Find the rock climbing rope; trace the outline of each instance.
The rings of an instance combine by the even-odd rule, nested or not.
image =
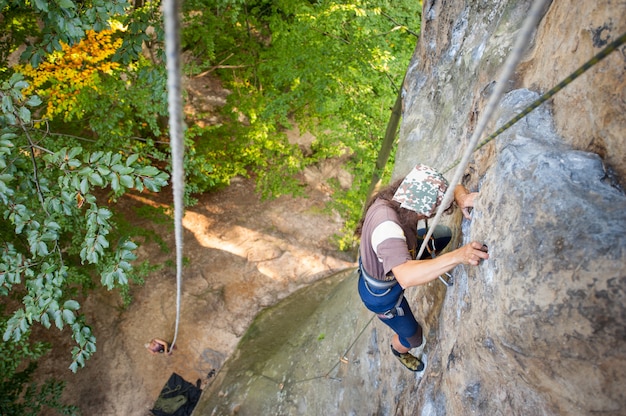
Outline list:
[[[517,115],[505,123],[497,130],[481,142],[474,148],[473,152],[477,151],[519,121],[528,114],[553,96],[589,69],[602,60],[626,42],[626,32],[609,44],[602,50],[554,87],[542,95]],[[460,162],[460,157],[442,172],[444,173],[448,172]]]
[[[493,114],[504,92],[505,87],[514,70],[531,40],[532,34],[541,18],[544,12],[547,0],[537,0],[533,4],[529,13],[524,22],[517,39],[510,54],[505,62],[501,75],[486,106],[484,114],[479,120],[465,152],[459,163],[459,165],[440,205],[431,227],[428,231],[420,248],[417,258],[420,258],[424,251],[427,242],[431,236],[443,213],[452,201],[455,187],[460,181],[462,175],[469,161],[471,155],[489,120]]]
[[[180,22],[179,18],[180,0],[164,0],[163,7],[165,30],[165,43],[167,74],[168,102],[170,139],[172,166],[172,174],[175,232],[176,258],[176,282],[177,286],[176,299],[176,316],[174,334],[170,347],[170,351],[173,349],[177,338],[180,319],[181,301],[183,257],[183,229],[182,222],[184,207],[184,175],[183,164],[184,150],[182,116],[180,70]]]
[[[436,217],[432,222],[420,248],[417,258],[420,258],[429,241],[443,211],[450,203],[455,185],[459,182],[461,175],[464,171],[471,154],[495,138],[544,102],[549,99],[562,89],[626,42],[626,32],[608,45],[601,51],[566,78],[531,104],[521,112],[476,146],[477,142],[502,95],[504,87],[513,70],[521,57],[530,37],[540,18],[546,2],[541,0],[534,4],[508,60],[498,83],[499,88],[494,91],[486,107],[484,119],[479,122],[463,159],[459,158],[443,172],[447,172],[464,161],[459,167],[438,211]],[[344,362],[346,356],[373,320],[373,315],[357,335],[344,354],[324,377],[328,377],[340,362]],[[450,283],[440,279],[447,287]]]

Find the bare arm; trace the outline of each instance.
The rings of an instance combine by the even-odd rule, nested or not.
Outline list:
[[[460,264],[477,265],[483,259],[489,259],[488,253],[482,250],[483,245],[481,243],[474,241],[453,251],[441,255],[433,259],[425,260],[410,260],[392,269],[393,273],[400,285],[404,288],[425,284],[431,281]]]
[[[454,193],[454,197],[457,204],[462,211],[465,218],[470,220],[469,208],[473,207],[475,198],[479,194],[476,192],[470,193],[464,186],[459,184],[455,188]]]
[[[146,347],[151,354],[156,354],[160,353],[162,348],[162,352],[166,353],[170,353],[170,351],[168,351],[169,346],[168,343],[160,339],[155,338],[151,340],[149,344],[146,344]]]
[[[155,339],[155,342],[163,347],[163,352],[167,354],[168,352],[169,354],[168,347],[168,343],[164,341],[159,339]]]

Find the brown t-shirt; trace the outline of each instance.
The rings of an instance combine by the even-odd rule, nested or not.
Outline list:
[[[398,218],[396,211],[383,200],[376,200],[368,210],[365,219],[362,229],[360,250],[361,260],[366,273],[375,278],[382,280],[391,280],[393,277],[391,273],[391,269],[414,258],[411,253],[415,253],[417,243],[416,236],[416,230],[403,229]]]

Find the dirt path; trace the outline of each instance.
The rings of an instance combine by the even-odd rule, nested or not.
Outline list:
[[[133,289],[133,303],[125,310],[120,309],[120,295],[101,289],[91,294],[81,304],[97,337],[97,354],[75,375],[68,370],[72,344],[69,335],[52,330],[54,349],[41,363],[37,376],[39,380],[51,376],[66,380],[64,398],[69,402],[77,404],[84,415],[148,415],[162,387],[173,371],[194,384],[199,379],[204,386],[210,381],[209,374],[220,367],[233,350],[254,316],[264,307],[271,305],[303,286],[354,264],[349,254],[337,252],[331,241],[332,235],[341,229],[341,219],[321,213],[327,196],[318,190],[311,189],[311,196],[305,200],[283,197],[273,201],[260,201],[253,191],[253,183],[246,179],[236,179],[228,189],[202,197],[198,205],[188,210],[184,218],[185,236],[184,252],[188,262],[184,272],[181,319],[177,345],[173,355],[150,355],[143,346],[152,338],[172,339],[174,329],[176,292],[174,269],[167,266],[147,278],[145,284]],[[173,260],[173,250],[166,254],[154,243],[141,245],[139,254],[157,263]],[[139,197],[122,199],[119,203],[121,208],[132,216],[134,209],[150,201]],[[153,227],[173,248],[173,232],[170,226],[152,224],[144,219],[142,226]]]

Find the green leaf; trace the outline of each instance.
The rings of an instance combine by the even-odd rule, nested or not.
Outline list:
[[[40,237],[42,241],[53,241],[57,240],[59,234],[51,232],[47,232],[43,234]]]
[[[77,301],[73,300],[67,300],[64,304],[64,309],[72,310],[73,311],[78,310],[80,307],[79,303]]]
[[[125,250],[134,250],[138,248],[137,244],[130,240],[126,240],[121,244],[121,248]]]
[[[108,176],[111,172],[111,170],[105,166],[98,166],[97,169],[98,173],[104,177]],[[101,161],[101,163],[105,163],[107,162]]]
[[[73,1],[69,0],[59,0],[58,4],[59,6],[60,7],[66,9],[74,9],[76,6]]]
[[[14,110],[13,103],[10,96],[6,95],[2,97],[2,102],[1,107],[3,112],[8,113],[12,113]]]
[[[89,191],[89,183],[87,179],[88,178],[85,178],[81,180],[80,185],[80,192],[83,194],[87,194]]]
[[[85,361],[85,355],[83,351],[81,351],[79,355],[76,358],[76,360],[81,367],[84,367]]]
[[[4,116],[5,116],[9,125],[13,125],[13,126],[17,124],[17,118],[11,113],[6,112]]]
[[[100,160],[103,157],[104,153],[105,152],[99,151],[98,151],[91,154],[89,159],[89,163],[94,164]]]
[[[127,167],[121,164],[115,164],[110,168],[114,171],[120,174],[121,175],[128,175],[133,173],[134,169],[131,167]]]
[[[126,166],[129,167],[133,164],[138,160],[139,156],[138,154],[133,154],[129,156],[126,161]]]
[[[98,235],[96,240],[98,245],[104,248],[108,248],[109,247],[109,243],[105,236],[101,234],[102,235]]]
[[[119,267],[116,271],[117,278],[120,284],[124,285],[128,284],[128,280],[125,271],[120,268]]]
[[[146,177],[143,181],[144,184],[147,189],[153,192],[157,192],[160,190],[160,186],[157,183],[157,182],[151,179],[147,178]]]
[[[54,319],[56,327],[61,330],[62,328],[63,330],[63,315],[61,311],[62,310],[56,310],[54,313]]]
[[[131,264],[125,261],[121,261],[119,264],[120,269],[124,270],[125,271],[130,271],[132,268]]]
[[[156,167],[152,166],[145,166],[138,169],[137,168],[136,174],[144,176],[149,176],[151,177],[156,175],[160,172],[159,171]]]
[[[97,186],[102,187],[104,184],[104,182],[101,176],[97,172],[93,172],[89,177],[90,182],[94,185]]]
[[[82,346],[85,342],[85,338],[81,330],[76,328],[77,325],[73,325],[74,334],[74,338],[77,344]]]
[[[27,87],[28,87],[28,82],[22,80],[20,81],[19,81],[14,84],[14,88],[18,90],[21,90]]]
[[[89,342],[88,341],[85,345],[85,349],[87,352],[92,354],[96,352],[96,346],[95,342]],[[90,339],[92,339],[95,341],[95,339],[94,337],[90,337]]]
[[[103,207],[100,207],[97,212],[97,216],[98,224],[103,225],[108,225],[107,220],[112,216],[112,212],[108,209]]]
[[[30,110],[26,107],[20,107],[18,110],[18,114],[21,120],[25,123],[30,123],[31,119],[31,114]]]
[[[57,222],[53,221],[46,221],[45,226],[50,229],[55,230],[57,231],[61,229],[61,227]]]
[[[49,253],[48,248],[45,242],[41,241],[40,240],[37,244],[37,246],[36,253],[41,256],[47,256]]]
[[[121,260],[132,261],[137,259],[136,255],[133,252],[129,251],[123,251],[120,257]]]
[[[72,324],[75,322],[75,317],[74,312],[68,309],[64,309],[62,315],[63,313],[63,318],[66,323],[71,325]]]
[[[27,332],[29,328],[29,324],[27,319],[25,318],[27,317],[23,317],[20,321],[19,326],[21,332],[23,333]]]
[[[26,105],[33,107],[40,106],[38,105],[42,104],[42,101],[40,97],[36,95],[32,95],[34,96],[30,96],[26,102]]]
[[[93,169],[89,166],[86,166],[79,171],[78,170],[78,174],[82,176],[88,176],[92,174],[93,173]],[[92,161],[87,162],[90,164],[95,163]]]
[[[116,194],[120,192],[121,190],[120,183],[120,179],[118,175],[116,174],[112,174],[110,178],[110,182],[111,188]]]
[[[101,275],[101,282],[103,286],[110,290],[113,289],[114,285],[114,281],[113,272],[108,271],[110,272],[106,272]]]
[[[82,148],[80,147],[75,147],[71,149],[70,150],[67,155],[69,159],[72,159],[82,153]]]
[[[134,186],[134,180],[131,176],[127,175],[124,175],[120,176],[120,181],[121,183],[124,187],[132,189]]]
[[[51,327],[51,323],[49,317],[47,313],[43,313],[40,319],[41,324],[46,328],[48,329]]]

